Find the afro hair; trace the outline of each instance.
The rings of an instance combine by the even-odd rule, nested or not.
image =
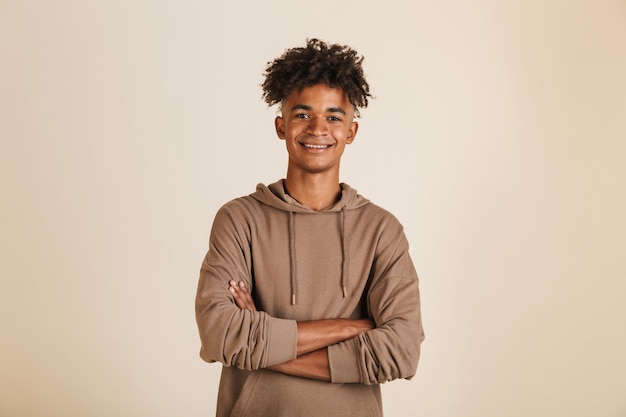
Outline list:
[[[325,84],[334,88],[340,88],[347,96],[350,102],[354,105],[357,117],[359,114],[358,109],[367,107],[369,98],[373,97],[369,91],[369,86],[364,76],[362,64],[364,58],[349,46],[336,44],[329,44],[317,39],[308,39],[305,47],[295,47],[287,50],[279,57],[268,64],[264,73],[265,80],[262,85],[264,101],[270,106],[280,103],[289,97],[292,93],[317,84]]]

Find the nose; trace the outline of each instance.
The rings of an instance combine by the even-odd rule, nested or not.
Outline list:
[[[307,133],[312,136],[323,136],[327,134],[328,130],[325,118],[323,117],[312,117],[308,125]]]

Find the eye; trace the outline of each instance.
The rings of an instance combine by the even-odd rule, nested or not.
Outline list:
[[[305,113],[297,113],[296,115],[295,113],[295,118],[304,119],[309,118],[309,115]]]
[[[336,122],[340,122],[343,120],[340,117],[336,116],[329,116],[328,119],[329,121]]]

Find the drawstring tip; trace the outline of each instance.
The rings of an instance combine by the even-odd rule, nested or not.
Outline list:
[[[296,294],[294,294],[296,293],[292,294],[291,303],[293,305],[297,304],[296,303]]]
[[[347,290],[345,286],[342,287],[343,293],[343,298],[346,298],[347,296]]]

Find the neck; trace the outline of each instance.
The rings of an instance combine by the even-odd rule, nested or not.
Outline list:
[[[338,177],[330,177],[326,175],[313,175],[299,176],[288,173],[285,182],[286,192],[293,198],[301,204],[315,211],[320,211],[329,207],[339,200],[341,196],[341,188],[339,184]]]

